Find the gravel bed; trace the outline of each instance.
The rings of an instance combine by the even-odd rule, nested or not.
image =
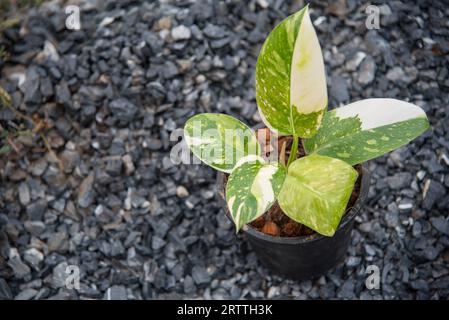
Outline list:
[[[370,162],[372,180],[366,208],[358,217],[346,261],[327,275],[311,281],[296,282],[273,275],[259,263],[244,237],[235,233],[215,196],[215,171],[203,165],[176,165],[170,161],[170,151],[175,142],[170,139],[191,115],[203,112],[218,112],[232,115],[252,125],[260,122],[255,100],[254,71],[260,46],[270,30],[283,18],[302,7],[302,1],[259,0],[241,1],[69,1],[81,8],[81,30],[68,30],[65,25],[66,14],[62,2],[55,0],[27,11],[19,26],[4,30],[0,42],[11,57],[0,62],[1,84],[11,95],[14,107],[27,115],[38,115],[51,126],[44,134],[60,162],[48,151],[40,135],[22,135],[14,140],[20,151],[1,157],[0,212],[0,299],[162,299],[177,298],[222,299],[278,298],[311,299],[447,299],[449,295],[449,106],[449,7],[442,1],[385,2],[340,0],[329,6],[325,1],[311,1],[311,13],[323,50],[329,87],[330,107],[369,97],[394,97],[420,105],[428,114],[432,129],[405,147]],[[371,2],[380,8],[380,29],[367,30],[365,8]],[[66,288],[66,268],[73,265],[80,267],[80,289]],[[381,288],[369,290],[365,285],[369,265],[379,266]],[[6,129],[22,123],[10,109],[0,110],[1,125]]]

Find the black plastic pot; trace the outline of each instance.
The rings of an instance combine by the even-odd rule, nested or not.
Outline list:
[[[262,233],[249,225],[245,225],[242,230],[247,237],[253,249],[261,262],[273,272],[283,276],[297,280],[304,280],[309,279],[323,275],[344,259],[346,252],[351,240],[351,232],[353,228],[354,220],[364,204],[369,189],[370,177],[366,164],[363,164],[360,185],[359,196],[354,205],[344,216],[341,221],[339,227],[333,237],[328,237],[315,233],[309,236],[297,237],[277,237]],[[218,193],[224,204],[228,218],[232,221],[225,199],[225,191],[224,174],[219,172],[217,176]]]

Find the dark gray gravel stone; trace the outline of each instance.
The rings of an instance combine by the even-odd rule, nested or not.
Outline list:
[[[360,84],[364,86],[369,84],[373,82],[375,77],[376,69],[376,63],[374,59],[370,56],[367,56],[362,62],[359,67],[357,79]]]
[[[345,102],[349,100],[349,96],[348,87],[346,79],[342,77],[337,75],[337,76],[332,77],[332,82],[331,80],[332,85],[330,89],[330,95],[339,102]]]
[[[108,160],[107,163],[105,171],[110,175],[114,177],[119,177],[122,171],[122,167],[123,163],[121,157],[115,157]]]
[[[354,282],[352,280],[348,280],[339,288],[337,292],[337,296],[340,298],[347,299],[353,299],[355,296],[354,290],[355,288]]]
[[[412,175],[408,172],[399,172],[401,173],[397,173],[392,176],[386,178],[387,183],[390,188],[394,190],[396,190],[404,188],[409,186],[412,180]]]
[[[42,220],[42,218],[48,207],[46,202],[45,199],[40,199],[30,204],[27,208],[27,214],[31,220]]]
[[[77,201],[79,206],[86,208],[91,204],[94,199],[94,187],[93,189],[94,181],[95,177],[93,173],[91,173],[83,180],[79,188]]]
[[[9,255],[9,259],[7,263],[9,267],[13,270],[15,277],[22,279],[30,275],[31,270],[30,269],[22,260],[20,256],[16,250],[15,249],[11,249],[11,251]]]
[[[121,122],[128,123],[133,120],[136,115],[138,110],[137,106],[132,103],[132,102],[125,98],[120,98],[112,101],[109,105],[109,109],[111,113],[115,118]]]
[[[11,290],[4,278],[0,278],[0,300],[9,300],[13,298]]]
[[[191,277],[187,275],[184,279],[183,288],[185,294],[190,294],[194,293],[197,289],[195,285],[194,281]]]
[[[206,26],[203,30],[203,32],[207,37],[212,38],[221,38],[225,37],[227,33],[225,29],[222,27],[208,23]]]
[[[20,183],[18,188],[19,198],[20,203],[24,206],[27,206],[30,202],[31,198],[30,197],[30,191],[28,186],[27,183],[23,182],[21,183]]]
[[[200,266],[194,266],[192,269],[192,274],[191,274],[193,279],[197,285],[204,285],[210,283],[211,279],[211,278],[209,274],[205,268]]]
[[[41,93],[39,89],[40,77],[36,69],[37,68],[31,68],[27,71],[25,80],[22,85],[21,89],[24,94],[24,101],[28,107],[34,107],[41,102],[42,97]]]
[[[449,221],[446,219],[442,217],[433,217],[429,219],[433,227],[439,232],[445,235],[448,235],[449,237]]]
[[[38,292],[37,290],[30,288],[28,288],[18,294],[14,299],[17,300],[30,300],[34,297],[35,297]]]
[[[151,248],[155,250],[159,250],[163,248],[165,245],[166,243],[167,242],[158,236],[153,236],[152,239],[151,244]]]
[[[56,102],[67,107],[71,106],[72,99],[70,91],[66,82],[61,82],[61,84],[57,85],[55,90],[56,92]]]
[[[423,201],[422,206],[426,209],[431,209],[436,202],[442,200],[446,193],[446,188],[440,183],[434,180],[429,179],[425,184],[423,194]]]

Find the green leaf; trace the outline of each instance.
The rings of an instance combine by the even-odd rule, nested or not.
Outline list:
[[[7,91],[0,86],[0,102],[5,106],[11,106],[11,98]]]
[[[365,99],[333,110],[325,114],[322,125],[315,136],[305,141],[305,147],[308,153],[313,153],[338,158],[352,165],[380,156],[409,142],[420,135],[429,128],[429,124],[425,112],[418,106],[400,100],[380,98],[376,99]]]
[[[269,209],[276,199],[285,177],[285,167],[277,163],[268,164],[260,157],[249,156],[239,165],[234,169],[229,177],[226,188],[226,197],[227,203],[236,227],[237,232],[246,224],[252,221],[260,216]]]
[[[2,131],[0,131],[0,139],[6,139],[10,133],[8,130],[2,129]]]
[[[184,128],[184,135],[186,143],[194,154],[205,163],[213,168],[223,172],[230,173],[240,159],[249,155],[260,155],[261,150],[255,134],[249,127],[240,121],[228,115],[222,114],[205,113],[194,116],[187,121]]]
[[[10,152],[11,151],[11,147],[8,145],[3,145],[0,149],[0,154],[6,154]]]
[[[262,47],[258,59],[256,69],[256,97],[260,114],[265,124],[273,131],[283,135],[294,135],[302,137],[311,137],[315,133],[319,126],[327,105],[327,92],[324,63],[319,42],[317,37],[307,7],[283,20],[269,35]]]
[[[343,161],[328,157],[316,155],[311,155],[295,160],[289,167],[284,183],[278,197],[278,202],[284,213],[294,220],[305,225],[323,235],[328,236],[332,236],[335,232],[345,211],[346,206],[351,194],[358,175],[357,171]]]

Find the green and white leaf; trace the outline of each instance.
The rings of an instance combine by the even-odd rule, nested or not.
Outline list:
[[[240,121],[228,115],[222,114],[205,113],[194,116],[187,121],[184,128],[184,137],[187,144],[193,153],[202,161],[213,168],[223,172],[230,173],[240,159],[249,155],[260,155],[261,150],[255,133],[246,125]]]
[[[317,155],[310,155],[296,160],[290,165],[284,182],[278,197],[278,202],[283,211],[292,219],[300,223],[305,225],[319,233],[326,236],[332,236],[336,230],[344,213],[358,175],[357,171],[345,162],[338,159]]]
[[[269,209],[276,199],[285,177],[286,172],[285,167],[277,163],[264,163],[263,159],[259,157],[255,160],[254,156],[249,156],[247,161],[238,166],[234,169],[229,177],[226,188],[226,197],[227,203],[236,227],[237,232],[246,224],[256,219]]]
[[[258,59],[256,69],[256,97],[260,115],[266,125],[273,131],[283,135],[296,135],[302,137],[311,137],[315,133],[319,126],[327,105],[327,90],[324,64],[320,45],[306,6],[305,8],[283,20],[269,35],[262,47]]]
[[[322,125],[315,136],[305,141],[305,147],[308,153],[313,153],[341,159],[349,164],[354,165],[382,155],[407,143],[420,135],[429,128],[429,123],[424,111],[416,105],[395,99],[377,98],[361,100],[333,110],[325,114]]]
[[[10,96],[8,92],[0,86],[0,101],[3,106],[11,106],[12,102],[11,96]]]

